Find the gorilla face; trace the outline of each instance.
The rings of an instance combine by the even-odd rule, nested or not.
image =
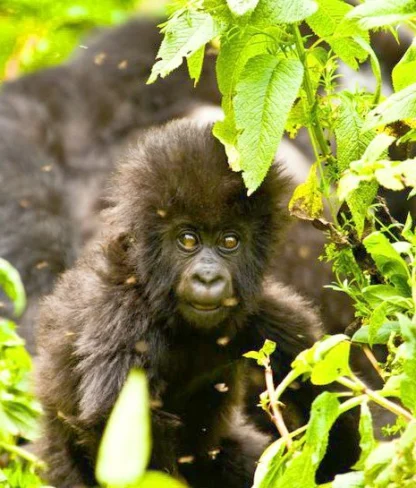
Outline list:
[[[186,320],[200,327],[212,327],[221,323],[238,303],[238,299],[235,295],[231,265],[237,261],[243,245],[241,237],[237,231],[229,229],[222,231],[204,231],[188,226],[178,229],[175,241],[176,252],[184,264],[175,292],[178,302],[178,310]]]

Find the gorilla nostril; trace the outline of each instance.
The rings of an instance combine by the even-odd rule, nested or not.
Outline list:
[[[214,273],[206,272],[208,273],[199,272],[194,274],[192,278],[196,282],[203,284],[207,286],[211,286],[217,284],[222,281],[224,281],[224,278],[218,274]]]

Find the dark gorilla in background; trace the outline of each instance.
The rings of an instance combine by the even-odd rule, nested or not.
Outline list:
[[[27,341],[28,348],[33,352],[33,324],[38,298],[51,291],[56,276],[71,265],[85,241],[95,233],[97,211],[102,204],[101,198],[107,177],[121,148],[136,130],[187,114],[202,103],[219,103],[220,98],[216,86],[213,58],[207,57],[201,81],[195,90],[185,67],[175,71],[171,76],[152,85],[146,85],[161,39],[155,20],[133,20],[128,23],[85,42],[86,47],[70,62],[59,67],[38,72],[3,86],[0,101],[0,256],[10,261],[20,271],[29,299],[28,310],[23,318],[20,332]]]
[[[265,338],[276,340],[278,349],[273,355],[274,381],[279,382],[290,368],[290,363],[300,351],[312,345],[322,334],[319,321],[311,305],[267,275],[272,256],[287,221],[285,197],[289,183],[276,166],[272,168],[260,189],[249,198],[240,174],[230,171],[222,145],[212,135],[210,126],[202,127],[194,122],[180,121],[149,131],[129,153],[119,169],[109,195],[110,206],[103,214],[102,235],[90,243],[75,267],[61,277],[53,294],[45,300],[40,313],[39,338],[38,391],[45,413],[43,457],[49,466],[48,482],[61,488],[82,484],[95,485],[93,467],[102,430],[128,372],[135,365],[146,370],[155,407],[151,413],[154,442],[151,467],[185,478],[192,487],[251,487],[255,463],[266,441],[241,414],[244,396],[244,380],[252,363],[241,356],[245,351],[261,347]],[[357,454],[356,432],[345,418],[338,427],[344,428],[342,445],[332,445],[320,476],[323,481],[354,462]],[[288,412],[297,411],[299,423],[304,424],[310,403],[319,391],[308,382],[288,392],[284,400]],[[191,464],[181,464],[180,459],[191,457]]]

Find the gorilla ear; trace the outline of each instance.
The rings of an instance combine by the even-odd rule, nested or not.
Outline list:
[[[123,232],[110,238],[103,249],[104,256],[106,260],[106,268],[105,279],[113,284],[118,284],[125,283],[129,278],[134,270],[134,267],[130,265],[129,251],[135,241],[131,234],[126,232]]]

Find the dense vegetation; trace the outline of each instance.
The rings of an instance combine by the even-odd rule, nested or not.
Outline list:
[[[416,2],[412,0],[366,0],[354,8],[342,0],[178,0],[173,3],[170,20],[162,27],[165,35],[150,81],[166,76],[187,58],[190,75],[197,83],[200,76],[206,44],[213,43],[218,50],[217,75],[225,118],[214,126],[214,134],[224,143],[233,169],[242,171],[249,193],[257,189],[270,166],[284,132],[295,138],[301,128],[306,128],[316,158],[306,181],[296,189],[290,204],[291,214],[319,225],[329,237],[323,258],[332,263],[337,281],[332,287],[353,298],[358,328],[351,340],[347,335],[331,336],[299,355],[284,383],[273,385],[268,366],[274,344],[267,342],[261,351],[247,354],[265,367],[267,389],[261,400],[262,407],[271,413],[282,435],[263,455],[253,484],[257,488],[313,488],[316,469],[325,452],[330,427],[341,413],[358,406],[361,410],[360,428],[362,455],[352,472],[335,478],[332,488],[364,488],[411,487],[416,485],[416,235],[411,215],[402,224],[391,219],[384,203],[376,197],[380,187],[413,195],[416,184],[416,161],[411,155],[416,136],[416,42],[412,43],[392,73],[392,79],[383,79],[379,61],[371,43],[371,30],[385,30],[393,38],[399,23],[416,32]],[[28,391],[26,380],[30,362],[10,322],[2,321],[0,331],[0,449],[7,454],[1,474],[10,487],[36,486],[32,472],[38,461],[15,444],[18,438],[33,438],[38,407]],[[147,410],[139,407],[146,399],[145,380],[139,372],[132,372],[108,426],[97,469],[97,477],[105,486],[164,486],[156,474],[144,474],[150,450]],[[294,432],[287,432],[281,415],[280,396],[294,379],[321,385],[337,382],[346,389],[343,393],[323,393],[315,400],[308,425]],[[385,384],[379,391],[370,390],[349,368],[350,343],[362,344]],[[353,91],[342,88],[337,69],[341,62],[358,71],[364,63],[370,65],[376,82],[374,93],[359,86]],[[375,439],[370,404],[375,403],[396,415],[397,421],[384,430],[398,434],[396,439],[381,443]],[[87,25],[110,21],[133,2],[109,1],[102,4],[104,13],[89,16],[78,24]],[[1,263],[0,278],[20,311],[23,305],[23,293],[18,279],[5,263]],[[68,12],[77,12],[72,2],[53,3],[67,6],[66,14],[56,14],[63,31],[74,34]],[[378,364],[370,352],[373,344],[384,344],[389,353],[386,363]],[[15,43],[6,55],[10,63],[16,53],[22,72],[27,68]],[[124,437],[134,435],[128,453],[120,449]],[[393,85],[394,93],[385,99],[382,82]],[[51,49],[59,58],[68,52],[64,41],[60,50]],[[392,148],[399,147],[404,157],[392,158]],[[34,57],[32,68],[49,62]],[[9,27],[27,33],[23,22]],[[15,2],[21,9],[29,8],[25,2]],[[306,24],[309,34],[300,28]]]

